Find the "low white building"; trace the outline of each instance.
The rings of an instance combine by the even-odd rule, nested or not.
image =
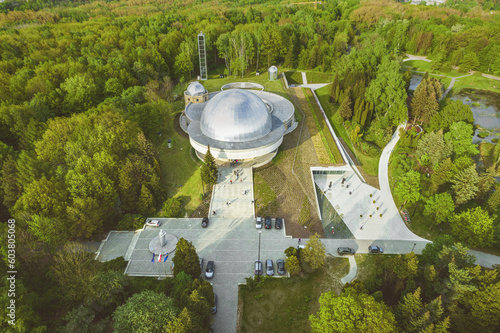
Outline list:
[[[294,118],[294,105],[286,99],[278,95],[263,91],[240,89],[229,89],[223,91],[208,93],[208,98],[199,98],[199,102],[190,98],[186,99],[186,107],[180,118],[181,127],[189,134],[191,144],[202,160],[209,146],[212,154],[218,161],[241,160],[246,161],[268,155],[270,161],[276,154],[285,134],[290,133],[298,126]],[[191,92],[204,95],[205,90],[199,82],[192,82],[184,94],[189,96]],[[234,86],[255,88],[260,85],[240,83],[231,85]]]

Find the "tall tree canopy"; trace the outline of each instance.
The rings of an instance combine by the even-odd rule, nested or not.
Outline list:
[[[309,319],[311,323],[312,331],[325,333],[338,332],[340,333],[381,331],[386,332],[396,332],[396,324],[394,316],[386,305],[376,301],[373,297],[349,288],[338,296],[332,291],[322,294],[319,300],[320,308],[316,315],[310,315]]]

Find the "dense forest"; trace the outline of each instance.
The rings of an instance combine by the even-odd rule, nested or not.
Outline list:
[[[17,287],[23,292],[18,310],[19,326],[12,327],[2,320],[2,331],[51,331],[74,324],[76,319],[83,318],[94,325],[93,331],[103,331],[112,326],[110,316],[127,297],[141,290],[131,288],[137,283],[116,275],[112,268],[92,263],[78,250],[62,246],[70,240],[86,239],[111,229],[130,229],[157,211],[168,199],[155,146],[161,143],[165,129],[176,115],[171,103],[198,71],[196,36],[202,30],[207,38],[208,64],[211,70],[238,77],[275,64],[284,68],[322,71],[334,75],[330,100],[359,150],[378,152],[389,140],[398,124],[405,121],[424,127],[425,135],[410,131],[403,135],[394,169],[400,180],[394,192],[405,203],[418,204],[429,221],[471,246],[493,248],[500,244],[500,226],[497,218],[500,199],[494,180],[498,173],[499,146],[492,144],[479,148],[472,144],[473,120],[469,109],[460,102],[440,101],[443,86],[428,76],[414,93],[409,91],[411,70],[403,70],[401,61],[405,54],[425,55],[432,60],[433,69],[446,72],[455,67],[461,72],[476,71],[500,76],[500,18],[498,1],[448,1],[444,6],[417,6],[386,0],[381,1],[337,0],[325,1],[316,9],[311,6],[295,6],[279,1],[88,1],[40,1],[2,2],[0,8],[0,219],[16,218],[16,245],[25,253],[16,258],[23,274]],[[104,281],[124,289],[107,299],[103,316],[94,317],[100,302],[81,290],[78,297],[57,301],[57,294],[66,294],[69,281],[49,275],[77,268],[67,268],[72,254],[88,263],[85,283]],[[6,232],[2,232],[2,256],[7,261]],[[181,290],[202,288],[179,280]],[[182,306],[177,303],[169,318],[176,318]],[[430,302],[438,295],[429,291],[424,300]],[[2,290],[2,304],[9,301]],[[407,292],[417,293],[412,283]],[[447,277],[452,273],[439,271]]]

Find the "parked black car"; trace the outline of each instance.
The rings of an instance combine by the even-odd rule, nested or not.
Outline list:
[[[348,247],[340,247],[337,249],[337,253],[340,255],[354,254],[355,252],[354,250]]]
[[[369,253],[383,253],[383,249],[381,247],[373,245],[370,245],[368,249]]]
[[[279,275],[284,275],[286,273],[285,268],[285,261],[283,259],[279,259],[277,260],[276,261],[277,271]]]
[[[214,293],[214,306],[212,308],[212,314],[215,314],[217,311],[217,303],[218,299],[217,298],[217,294]]]
[[[214,273],[214,269],[215,265],[214,266],[214,261],[208,261],[207,263],[205,275],[206,278],[209,279],[213,278]]]
[[[265,221],[264,228],[266,229],[270,229],[272,228],[272,224],[271,219],[270,217],[265,217]]]
[[[283,224],[283,222],[282,218],[276,218],[275,223],[275,229],[281,229]]]

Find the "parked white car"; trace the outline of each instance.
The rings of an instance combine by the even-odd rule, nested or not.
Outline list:
[[[157,220],[148,220],[145,224],[145,225],[155,227],[159,227],[161,225],[161,221]]]
[[[258,216],[256,218],[256,228],[258,229],[262,229],[263,224],[262,223],[262,217]]]

